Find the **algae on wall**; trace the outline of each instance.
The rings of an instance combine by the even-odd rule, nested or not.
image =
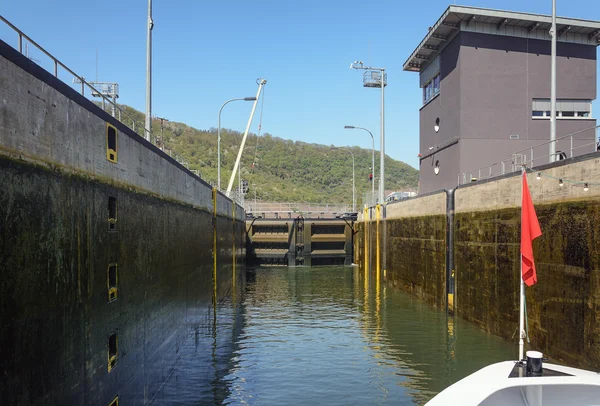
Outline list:
[[[398,219],[386,220],[387,224],[387,268],[388,278],[394,286],[398,286],[431,304],[443,309],[446,305],[446,247],[445,243],[446,225],[446,215],[437,215],[435,216],[409,217]]]
[[[192,207],[79,176],[66,174],[22,161],[0,157],[0,236],[0,286],[5,294],[0,295],[0,392],[0,404],[34,404],[43,401],[53,404],[109,404],[117,393],[122,401],[131,403],[156,393],[181,355],[180,350],[194,336],[194,332],[208,324],[212,298],[212,214]],[[233,238],[232,219],[218,218],[224,237],[219,249],[219,299],[230,291]],[[110,336],[116,333],[118,338],[118,360],[115,368],[109,372],[107,354]],[[117,300],[109,299],[109,267],[115,263],[117,275]],[[116,231],[110,229],[108,218],[111,197],[117,201]],[[237,247],[242,245],[242,222],[238,221]]]
[[[386,253],[386,279],[395,287],[399,287],[440,308],[444,308],[446,304],[446,249],[445,245],[446,215],[437,215],[433,216],[411,217],[396,219],[390,219],[380,222],[379,228],[380,236],[380,254]],[[355,238],[355,257],[363,269],[365,262],[365,238],[367,243],[367,254],[371,269],[376,269],[377,241],[377,221],[357,223],[358,232]],[[384,230],[387,234],[385,251],[383,247],[383,234]],[[381,260],[381,268],[385,261]]]
[[[539,205],[535,208],[544,234],[533,242],[538,281],[536,285],[526,288],[531,347],[540,350],[553,358],[571,365],[600,370],[600,326],[598,313],[600,309],[600,284],[598,275],[600,257],[600,200],[581,200]],[[457,313],[460,317],[471,321],[483,328],[508,340],[518,340],[515,331],[518,327],[520,260],[520,208],[456,214],[455,248]]]

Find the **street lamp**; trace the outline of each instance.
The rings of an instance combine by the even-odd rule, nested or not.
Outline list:
[[[352,182],[352,212],[356,212],[355,207],[355,164],[354,155],[350,149],[341,147],[331,147],[332,150],[345,150],[349,152],[352,156],[353,169]]]
[[[152,32],[154,25],[152,17],[152,0],[148,0],[148,8],[147,31],[146,79],[146,103],[145,126],[144,138],[150,142],[151,138],[152,116],[151,112],[152,90]]]
[[[217,182],[218,190],[221,190],[221,166],[220,143],[221,121],[221,113],[226,104],[235,101],[255,101],[257,97],[246,97],[244,98],[234,98],[227,101],[222,105],[219,111],[218,122],[218,161],[217,165],[218,167],[218,178]]]
[[[350,65],[350,69],[360,69],[365,70],[363,77],[363,83],[364,87],[381,87],[381,114],[380,157],[380,176],[379,199],[379,203],[383,205],[385,188],[384,181],[384,173],[385,141],[385,130],[384,89],[387,83],[386,80],[385,68],[380,68],[365,66],[362,61],[355,61]]]
[[[368,132],[370,135],[372,139],[372,157],[371,176],[374,176],[373,175],[375,170],[374,165],[374,154],[375,156],[374,149],[374,138],[372,133],[367,129],[362,127],[348,126],[344,126],[345,129],[360,129]],[[374,181],[373,177],[371,178],[372,190],[372,197],[373,199],[375,195],[374,192]]]

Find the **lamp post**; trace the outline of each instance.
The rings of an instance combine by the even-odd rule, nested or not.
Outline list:
[[[355,164],[354,155],[350,149],[341,147],[331,147],[332,150],[344,150],[348,151],[351,155],[352,156],[352,160],[353,166],[352,164],[353,169],[352,182],[352,211],[356,213],[355,206]]]
[[[218,175],[217,184],[218,190],[221,190],[221,165],[220,144],[221,122],[221,113],[224,107],[229,103],[235,101],[255,101],[257,97],[247,97],[243,98],[234,98],[227,101],[222,105],[219,111],[218,120],[218,164],[217,162],[218,170]]]
[[[355,61],[350,65],[350,69],[361,69],[366,71],[363,77],[363,83],[364,87],[381,87],[381,115],[380,154],[380,176],[379,199],[379,203],[383,205],[384,199],[384,193],[385,189],[384,180],[385,165],[384,161],[385,153],[385,130],[384,89],[386,85],[386,79],[385,68],[380,68],[365,66],[362,61]],[[379,71],[379,77],[375,76],[373,71]],[[371,77],[369,78],[365,75],[371,71]]]
[[[152,121],[151,120],[151,109],[152,91],[151,87],[152,83],[152,32],[154,24],[152,17],[152,0],[148,0],[148,8],[147,31],[147,43],[146,78],[146,103],[145,126],[144,136],[146,140],[150,141]]]
[[[556,57],[557,49],[556,51],[557,44],[556,21],[556,0],[552,0],[552,15],[550,35],[551,35],[551,111],[550,124],[551,132],[550,130],[549,158],[549,162],[555,162],[556,158]]]
[[[373,199],[375,195],[374,192],[374,183],[373,175],[375,170],[374,165],[374,158],[375,154],[374,149],[374,138],[372,133],[367,129],[362,127],[348,126],[344,126],[345,129],[360,129],[365,131],[368,132],[372,139],[372,160],[371,173],[372,179],[371,177],[372,191],[372,197]]]

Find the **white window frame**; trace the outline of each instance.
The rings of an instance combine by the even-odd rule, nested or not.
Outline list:
[[[593,120],[592,100],[586,99],[556,99],[557,105],[556,118],[563,120]],[[532,111],[531,115],[533,120],[549,120],[551,117],[551,111],[544,109],[542,110],[536,109],[536,103],[539,107],[539,103],[550,103],[550,99],[533,99],[532,104]],[[587,103],[586,111],[581,109],[567,110],[562,110],[562,105],[568,104],[575,102],[582,102]],[[572,112],[574,116],[563,116],[563,112]],[[538,111],[542,111],[542,116],[534,116],[534,112]],[[587,117],[578,116],[579,113],[585,113],[585,112],[589,113]]]

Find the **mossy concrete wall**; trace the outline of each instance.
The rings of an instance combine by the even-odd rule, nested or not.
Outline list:
[[[446,261],[445,234],[446,230],[446,193],[442,192],[407,200],[391,203],[382,208],[385,212],[385,220],[379,220],[380,258],[380,267],[385,270],[386,278],[393,286],[401,288],[442,309],[446,304],[445,283]],[[375,209],[371,208],[366,214],[362,213],[361,220],[357,224],[358,233],[355,239],[355,248],[359,265],[365,266],[365,242],[369,250],[367,254],[372,269],[376,269],[377,255],[377,225]],[[364,218],[373,220],[364,222]],[[386,236],[384,246],[384,231]]]
[[[212,321],[214,255],[217,258],[217,301],[228,296],[244,269],[244,211],[219,193],[214,204],[212,187],[21,54],[0,41],[0,292],[0,405],[59,404],[109,404],[117,395],[123,404],[149,404],[182,358],[182,348]],[[106,159],[106,122],[118,129],[118,159],[115,164]],[[109,300],[108,265],[117,264],[117,300]],[[116,333],[118,341],[116,367],[108,371],[109,336]],[[112,230],[109,224],[109,198],[116,198],[116,221]],[[215,226],[218,238],[214,247],[213,233]]]
[[[534,252],[538,277],[537,285],[526,288],[531,347],[567,364],[600,370],[600,283],[598,274],[600,267],[600,188],[592,186],[585,192],[582,184],[573,183],[600,179],[600,158],[595,154],[577,162],[567,162],[528,173],[528,181],[543,235],[534,241]],[[518,322],[520,267],[520,216],[521,182],[519,175],[456,190],[455,240],[456,310],[458,315],[497,335],[513,341]],[[560,187],[558,179],[563,179],[565,185]],[[540,180],[535,179],[540,172]]]
[[[454,212],[445,206],[446,193],[442,192],[386,206],[387,219],[380,222],[380,233],[385,232],[386,247],[381,249],[389,282],[439,307],[446,305],[446,286],[451,294],[454,281],[454,310],[458,316],[472,322],[485,330],[517,343],[520,267],[520,227],[521,177],[517,173],[496,180],[471,184],[455,190]],[[528,174],[528,182],[543,234],[533,243],[539,283],[526,289],[531,348],[539,350],[556,360],[574,366],[600,370],[600,247],[600,152],[538,168]],[[376,221],[368,220],[376,217],[368,211],[357,224],[356,249],[355,257],[364,265],[366,256],[374,270],[376,255]],[[449,248],[449,237],[454,245],[453,262],[447,261],[446,253]],[[455,229],[447,233],[448,219]],[[583,190],[583,182],[590,183],[588,191]],[[563,179],[563,186],[559,186],[559,179]],[[365,256],[365,242],[368,248]],[[453,281],[447,279],[453,274]]]

